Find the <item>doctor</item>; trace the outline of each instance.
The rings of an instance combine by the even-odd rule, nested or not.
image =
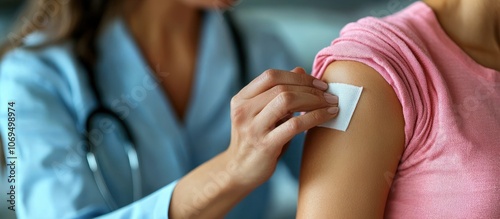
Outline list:
[[[4,50],[0,71],[0,105],[5,108],[9,102],[15,102],[18,163],[17,212],[19,218],[198,218],[262,218],[266,213],[270,191],[266,182],[272,175],[278,164],[288,142],[297,134],[335,117],[338,111],[336,97],[324,93],[328,85],[311,77],[298,68],[290,72],[265,69],[272,68],[291,69],[290,59],[281,44],[265,31],[257,28],[242,30],[244,46],[239,45],[229,21],[212,9],[228,8],[234,3],[230,0],[153,0],[135,1],[106,0],[38,1],[32,0],[17,31],[9,35],[10,42]],[[5,112],[1,111],[1,130],[7,130]],[[300,159],[289,159],[286,167],[298,166]],[[290,113],[302,111],[310,113],[292,118]],[[243,88],[241,76],[245,79],[256,78]],[[291,145],[295,151],[301,147]]]

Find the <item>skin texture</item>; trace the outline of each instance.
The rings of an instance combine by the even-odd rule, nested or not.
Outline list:
[[[314,128],[308,132],[301,171],[298,213],[297,218],[383,218],[389,189],[392,182],[392,177],[400,159],[404,146],[404,123],[401,106],[392,89],[376,71],[363,64],[355,62],[338,61],[331,64],[326,71],[323,79],[329,82],[337,82],[363,86],[364,90],[347,132],[343,132],[321,128]],[[500,12],[500,2],[496,0],[475,1],[471,0],[431,0],[425,1],[434,11],[446,33],[472,58],[479,64],[493,69],[500,70]]]
[[[404,120],[401,106],[393,90],[376,71],[361,63],[344,61],[338,61],[331,64],[326,71],[323,79],[329,82],[345,83],[365,87],[351,121],[349,128],[346,132],[323,128],[314,128],[309,131],[305,144],[300,180],[299,204],[297,218],[382,218],[389,189],[392,182],[385,176],[394,174],[404,147]]]
[[[180,121],[184,119],[185,114],[191,94],[197,58],[198,43],[201,26],[201,18],[200,9],[192,6],[182,1],[167,1],[149,0],[147,1],[128,1],[125,7],[125,18],[134,38],[138,45],[149,66],[157,73],[164,72],[168,74],[168,80],[163,80],[161,85]]]
[[[170,206],[165,206],[170,218],[222,218],[242,199],[255,188],[270,178],[276,167],[278,159],[293,136],[335,117],[337,113],[338,100],[330,94],[328,103],[325,94],[327,84],[308,75],[300,67],[291,71],[268,70],[240,91],[231,101],[231,141],[228,149],[195,169],[179,180],[172,197]],[[204,9],[225,8],[230,7],[233,1],[194,0],[148,0],[144,1],[129,1],[125,7],[125,20],[150,67],[158,72],[169,72],[169,78],[163,82],[162,86],[177,114],[179,121],[183,120],[191,93],[195,70],[201,20],[200,11]],[[302,116],[291,118],[291,114],[302,111],[310,112]]]
[[[424,2],[429,5],[434,11],[442,27],[451,39],[473,59],[478,63],[486,67],[500,71],[500,37],[500,1],[494,0],[484,0],[480,1],[468,0],[428,0]]]

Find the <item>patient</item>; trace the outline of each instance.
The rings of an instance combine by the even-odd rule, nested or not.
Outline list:
[[[430,0],[415,3],[397,14],[381,19],[366,18],[346,26],[337,40],[318,54],[315,63],[315,76],[327,81],[351,84],[365,87],[347,132],[321,128],[316,128],[309,131],[306,143],[301,173],[298,218],[500,218],[500,0]]]

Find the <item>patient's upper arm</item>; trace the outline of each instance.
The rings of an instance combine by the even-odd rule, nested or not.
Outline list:
[[[328,82],[345,83],[364,87],[362,94],[349,126],[346,132],[323,128],[313,128],[308,133],[303,158],[300,180],[299,204],[297,218],[383,218],[385,205],[392,181],[391,177],[395,172],[404,148],[404,119],[401,105],[392,87],[373,69],[359,62],[343,61],[337,61],[329,65],[322,78]]]

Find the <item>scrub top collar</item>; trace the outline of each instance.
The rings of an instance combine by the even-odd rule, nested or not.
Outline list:
[[[98,44],[99,51],[101,56],[96,65],[95,75],[100,95],[107,108],[115,109],[119,102],[128,104],[131,113],[141,113],[145,120],[143,124],[157,124],[157,128],[163,130],[178,148],[179,153],[184,155],[178,159],[190,160],[197,149],[191,148],[193,144],[191,136],[198,136],[220,120],[219,111],[230,109],[229,100],[239,89],[238,62],[231,33],[223,17],[219,12],[204,12],[198,52],[193,85],[184,123],[179,120],[172,107],[159,82],[163,80],[169,80],[168,73],[161,70],[162,65],[148,66],[123,19],[118,17],[111,21],[99,39]],[[144,126],[140,128],[145,130],[153,128]],[[134,123],[134,126],[141,126],[141,124]]]
[[[190,98],[186,120],[186,125],[194,125],[197,119],[197,115],[211,109],[217,102],[219,96],[215,92],[219,92],[229,82],[238,78],[237,71],[239,63],[237,59],[232,37],[227,25],[221,13],[217,11],[210,11],[203,14],[203,21],[197,58],[197,65],[195,69],[195,76],[192,93]],[[144,75],[151,75],[157,80],[168,80],[169,72],[163,72],[161,67],[168,64],[158,64],[155,66],[148,66],[123,19],[117,16],[109,25],[98,42],[102,61],[98,63],[97,72],[129,78],[123,81],[121,88],[132,88],[144,80]],[[205,83],[205,81],[213,81],[207,77],[216,77],[215,83]],[[172,110],[167,95],[165,97],[168,108]],[[202,101],[207,98],[213,101]],[[109,83],[116,80],[110,80],[105,83]],[[179,122],[178,117],[175,121]],[[209,106],[201,106],[207,104]],[[160,74],[152,72],[155,71]]]

